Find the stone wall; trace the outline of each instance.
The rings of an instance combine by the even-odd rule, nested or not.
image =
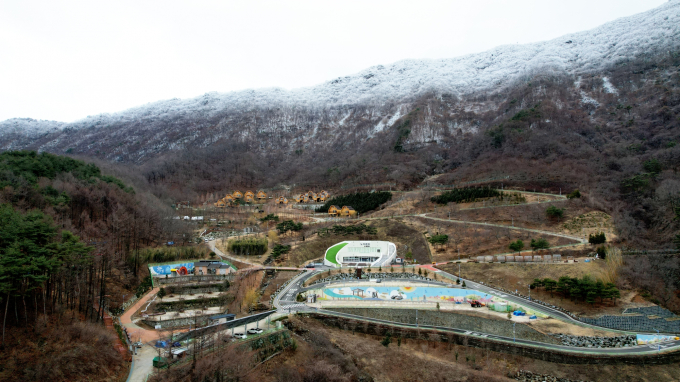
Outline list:
[[[174,328],[178,327],[182,327],[191,325],[194,326],[198,323],[199,327],[200,326],[208,325],[209,317],[216,314],[212,314],[210,315],[195,317],[186,317],[159,321],[147,320],[142,320],[142,322],[149,326],[153,328],[157,325],[160,325],[162,329]]]
[[[498,335],[513,338],[513,323],[509,320],[496,319],[432,310],[417,310],[418,324],[422,325],[441,326]],[[327,308],[327,310],[402,323],[416,324],[416,309],[385,309],[363,308]],[[558,339],[539,332],[523,324],[516,324],[515,333],[516,338],[555,344],[561,344]]]
[[[550,362],[572,364],[663,364],[676,363],[680,361],[680,352],[643,355],[596,355],[562,352],[554,350],[530,347],[522,344],[502,343],[486,338],[474,336],[467,336],[451,332],[436,330],[398,327],[385,324],[326,315],[317,313],[305,314],[316,319],[328,326],[339,328],[345,330],[379,336],[385,336],[388,332],[394,337],[399,337],[407,339],[451,343],[464,346],[476,347],[498,352],[532,358]]]

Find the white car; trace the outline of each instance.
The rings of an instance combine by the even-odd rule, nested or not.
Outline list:
[[[247,337],[245,333],[234,333],[233,337],[239,339],[246,339]]]
[[[249,334],[259,334],[263,332],[263,329],[257,328],[250,328],[252,329],[248,329],[247,332]]]

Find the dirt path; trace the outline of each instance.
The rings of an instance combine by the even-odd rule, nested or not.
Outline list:
[[[125,327],[132,337],[132,341],[137,341],[140,336],[143,343],[158,339],[157,332],[153,330],[148,330],[138,326],[132,321],[132,315],[137,311],[145,306],[156,294],[161,289],[157,286],[139,300],[125,312],[123,314],[120,319],[123,326]]]
[[[498,227],[516,230],[519,230],[537,233],[545,235],[549,235],[566,238],[577,241],[581,244],[586,244],[587,240],[579,237],[556,232],[548,231],[526,228],[510,226],[501,224],[494,224],[490,223],[469,221],[461,220],[455,220],[432,217],[425,214],[413,215],[432,220],[465,224],[481,225],[483,226]]]
[[[141,382],[146,381],[147,376],[151,373],[153,369],[152,365],[153,359],[158,354],[151,344],[158,339],[158,332],[154,330],[148,330],[137,325],[132,320],[132,315],[136,312],[144,307],[156,294],[160,288],[156,287],[139,300],[122,315],[120,319],[122,324],[127,330],[131,337],[133,342],[140,340],[143,344],[142,348],[137,350],[137,355],[133,355],[133,362],[127,382]]]

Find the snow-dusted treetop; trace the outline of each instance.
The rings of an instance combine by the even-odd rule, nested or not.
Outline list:
[[[499,89],[511,84],[524,76],[543,71],[572,74],[603,70],[612,65],[638,57],[642,54],[661,51],[678,45],[680,40],[680,0],[672,0],[656,9],[610,22],[592,30],[571,34],[549,41],[530,44],[501,46],[489,51],[450,59],[430,60],[404,60],[389,65],[372,67],[354,75],[340,78],[312,87],[289,90],[274,88],[222,93],[212,93],[186,100],[175,99],[156,102],[117,113],[94,116],[68,124],[48,121],[20,120],[16,119],[0,122],[0,135],[24,129],[25,134],[34,134],[56,128],[94,126],[142,119],[146,117],[167,118],[197,113],[207,115],[226,110],[297,106],[315,108],[342,105],[377,104],[408,99],[430,91],[459,95]]]

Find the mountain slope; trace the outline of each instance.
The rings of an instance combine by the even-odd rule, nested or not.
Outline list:
[[[371,138],[393,124],[410,109],[415,100],[429,93],[463,103],[481,94],[488,95],[501,93],[537,74],[546,75],[576,76],[601,73],[645,56],[652,56],[677,48],[680,37],[680,1],[673,1],[650,11],[611,22],[592,30],[568,35],[554,40],[526,45],[504,46],[485,52],[452,59],[436,60],[405,60],[390,65],[373,67],[352,76],[342,77],[314,87],[291,90],[275,89],[248,90],[223,94],[211,93],[188,100],[175,99],[152,103],[118,113],[93,116],[71,123],[14,119],[0,122],[0,150],[27,148],[57,152],[70,152],[101,157],[124,162],[143,162],[173,150],[205,147],[224,141],[258,142],[260,149],[285,146],[292,151],[321,140],[332,139],[349,128],[361,140]],[[411,129],[410,143],[421,144],[459,131],[475,131],[475,125],[461,123],[447,131],[427,132],[428,127]],[[480,111],[491,106],[472,103],[463,107],[468,111]]]

